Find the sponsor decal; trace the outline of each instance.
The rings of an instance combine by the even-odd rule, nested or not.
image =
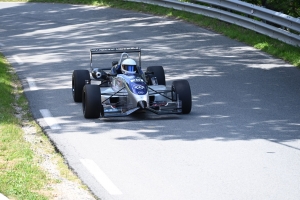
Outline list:
[[[140,85],[134,85],[133,87],[138,90],[141,90],[145,88],[144,86]]]
[[[144,82],[143,79],[139,78],[133,78],[135,79],[131,79],[130,82]]]
[[[131,82],[130,87],[133,93],[140,95],[145,95],[147,92],[147,85],[144,83],[139,82],[141,83],[138,84],[132,83]]]

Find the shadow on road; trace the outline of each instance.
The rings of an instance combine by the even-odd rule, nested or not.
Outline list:
[[[32,110],[36,110],[40,102],[44,102],[62,123],[62,127],[72,127],[71,131],[93,134],[99,134],[112,130],[129,130],[138,134],[120,136],[116,140],[137,140],[141,139],[174,140],[198,140],[211,139],[224,141],[264,139],[278,143],[300,139],[300,117],[299,113],[300,91],[300,70],[278,59],[273,58],[241,43],[234,41],[215,33],[200,28],[193,25],[150,15],[119,10],[103,8],[63,5],[41,6],[39,10],[32,11],[26,4],[19,4],[28,8],[28,12],[18,12],[18,7],[8,8],[2,8],[0,18],[2,24],[13,24],[0,34],[6,36],[5,44],[13,44],[14,48],[7,46],[5,52],[6,56],[18,55],[23,61],[23,65],[13,64],[22,81],[30,74],[37,82],[39,90],[25,92],[28,98],[33,99],[30,103]],[[71,95],[71,74],[74,69],[89,69],[89,49],[96,47],[118,47],[120,46],[138,46],[142,47],[143,68],[152,65],[163,65],[166,72],[167,83],[171,84],[172,80],[184,78],[189,80],[193,95],[193,108],[190,115],[180,115],[158,116],[146,113],[135,114],[125,118],[112,118],[92,120],[85,120],[81,113],[81,105],[73,102]],[[100,65],[110,65],[112,57],[97,60]],[[24,23],[18,18],[25,18],[31,22]],[[41,117],[38,112],[33,112],[37,119]],[[17,31],[10,27],[21,26]],[[38,19],[33,18],[37,15],[43,16]],[[34,100],[33,96],[43,96]],[[180,27],[174,23],[181,23]],[[63,134],[64,130],[58,132]]]

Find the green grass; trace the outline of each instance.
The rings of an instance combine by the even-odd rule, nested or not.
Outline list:
[[[15,199],[26,199],[30,200],[37,199],[48,199],[39,193],[48,181],[46,174],[42,171],[36,163],[34,153],[30,148],[30,144],[24,140],[24,138],[20,120],[15,115],[15,110],[13,105],[23,106],[25,105],[20,105],[25,102],[25,96],[16,101],[14,91],[14,86],[12,85],[16,79],[16,75],[10,73],[11,68],[8,64],[4,57],[0,53],[0,127],[0,192],[9,197]]]
[[[69,168],[60,153],[58,153],[42,130],[34,120],[28,106],[28,102],[23,92],[21,83],[12,68],[0,52],[0,141],[0,192],[11,199],[26,200],[34,200],[53,199],[60,191],[55,190],[52,186],[59,184],[63,178],[72,182],[86,191],[88,189]],[[57,167],[53,170],[58,170],[60,177],[58,180],[56,173],[55,178],[39,166],[46,161],[50,162]],[[22,128],[22,126],[30,127],[34,129],[28,134],[33,137],[31,143],[25,140],[26,134]],[[17,114],[22,116],[17,117]]]

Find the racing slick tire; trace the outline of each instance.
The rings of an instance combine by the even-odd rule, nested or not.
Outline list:
[[[181,100],[182,104],[182,114],[189,114],[191,110],[192,106],[192,100],[190,86],[188,81],[186,80],[177,80],[172,82],[172,88],[173,100],[177,99],[177,93],[179,96],[179,100]]]
[[[147,67],[147,69],[148,72],[153,72],[153,74],[149,75],[148,76],[148,85],[152,85],[151,79],[152,77],[156,77],[158,85],[166,85],[165,77],[165,73],[163,67],[161,66],[151,66]]]
[[[87,84],[83,87],[82,100],[82,105],[83,113],[84,117],[88,119],[98,118],[102,115],[101,114],[103,115],[103,107],[101,103],[101,91],[99,85],[93,85]]]
[[[82,91],[84,86],[86,82],[86,80],[90,80],[90,75],[88,70],[74,70],[72,76],[72,92],[73,98],[75,102],[82,102]]]

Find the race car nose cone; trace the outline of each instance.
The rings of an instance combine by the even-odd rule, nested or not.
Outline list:
[[[143,109],[146,107],[147,103],[144,101],[139,101],[138,104],[139,107]]]

